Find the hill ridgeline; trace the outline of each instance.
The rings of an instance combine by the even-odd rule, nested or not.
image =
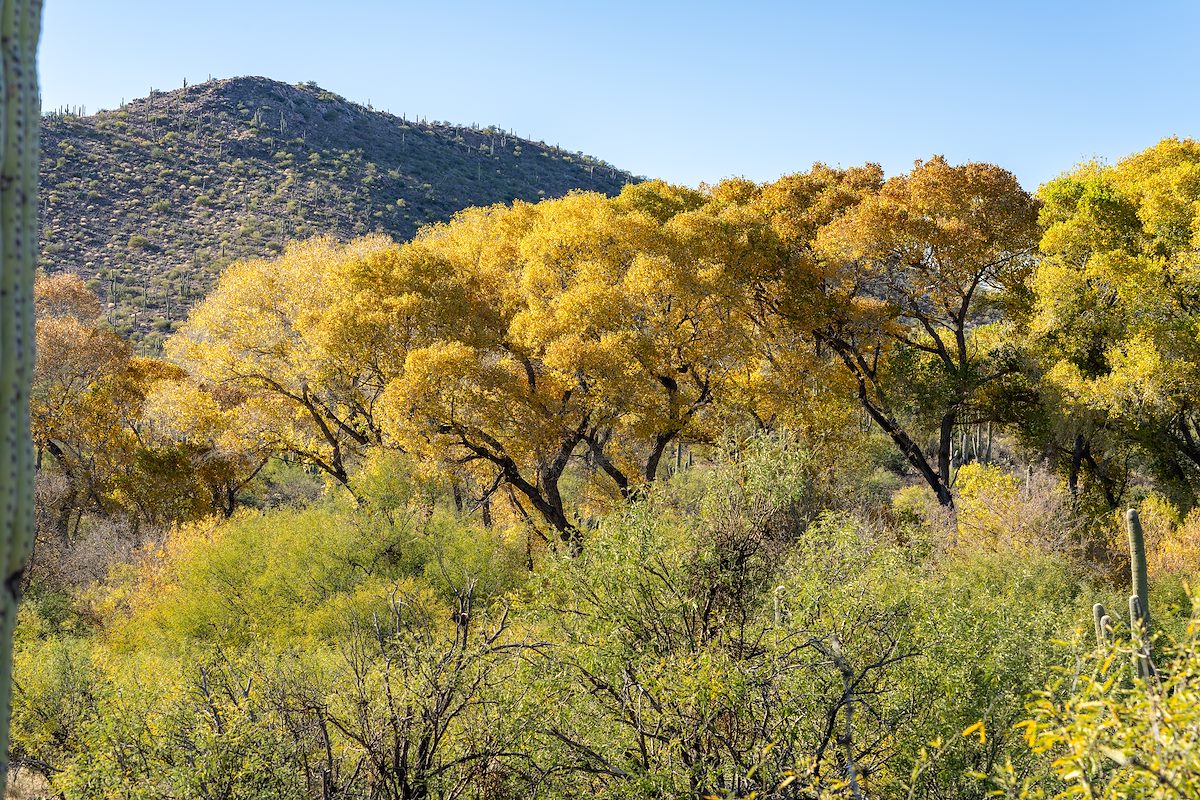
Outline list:
[[[425,224],[445,220],[464,207],[559,196],[577,188],[613,194],[635,177],[600,160],[515,136],[504,130],[407,119],[351,102],[314,84],[289,85],[257,76],[211,81],[125,103],[120,109],[83,116],[59,111],[43,116],[41,184],[42,266],[47,272],[72,271],[87,279],[107,304],[111,326],[151,351],[185,317],[189,306],[209,290],[224,266],[239,258],[273,256],[289,241],[327,233],[343,240],[377,230],[405,240]]]

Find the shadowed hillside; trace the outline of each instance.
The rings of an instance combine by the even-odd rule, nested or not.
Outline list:
[[[504,130],[410,121],[351,102],[311,83],[293,86],[263,78],[247,77],[208,82],[130,102],[120,109],[87,116],[53,113],[43,119],[42,195],[42,267],[49,272],[72,270],[88,280],[107,305],[112,326],[153,351],[197,298],[204,296],[223,267],[238,258],[277,254],[289,240],[323,234],[344,238],[380,230],[404,240],[425,223],[445,220],[464,207],[523,199],[533,201],[582,188],[612,194],[634,178],[603,161],[512,136]]]

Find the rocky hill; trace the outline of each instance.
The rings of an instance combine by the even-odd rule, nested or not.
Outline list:
[[[407,239],[424,223],[444,220],[463,207],[563,195],[574,188],[614,193],[634,177],[600,160],[516,137],[503,130],[406,119],[356,104],[310,83],[294,86],[256,76],[212,81],[130,102],[115,110],[84,116],[58,112],[43,117],[42,162],[42,267],[48,271],[72,270],[86,278],[107,304],[111,325],[152,352],[231,260],[278,253],[289,240],[329,233],[344,239],[376,230]]]

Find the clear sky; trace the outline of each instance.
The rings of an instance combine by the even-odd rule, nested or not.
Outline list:
[[[845,165],[879,161],[889,174],[906,171],[914,160],[940,152],[952,161],[988,160],[1009,168],[1030,189],[1087,158],[1117,159],[1170,135],[1200,136],[1200,1],[1167,2],[835,2],[531,2],[496,0],[479,3],[275,0],[47,0],[40,60],[45,108],[84,104],[88,112],[213,76],[261,75],[292,83],[311,80],[348,98],[383,109],[458,123],[496,124],[524,136],[603,158],[631,172],[693,185],[739,174],[760,181],[806,168],[814,161]]]

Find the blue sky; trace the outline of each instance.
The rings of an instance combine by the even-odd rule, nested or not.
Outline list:
[[[40,60],[44,108],[82,104],[90,111],[213,76],[262,75],[293,83],[310,80],[356,101],[390,111],[461,123],[497,124],[525,136],[598,156],[632,172],[692,185],[738,174],[761,181],[806,168],[814,161],[846,165],[876,160],[891,174],[907,170],[914,160],[940,152],[952,161],[989,160],[1010,169],[1030,189],[1088,157],[1116,159],[1169,135],[1200,136],[1200,2],[1129,3],[1093,2],[716,2],[375,2],[111,0],[47,0]]]

